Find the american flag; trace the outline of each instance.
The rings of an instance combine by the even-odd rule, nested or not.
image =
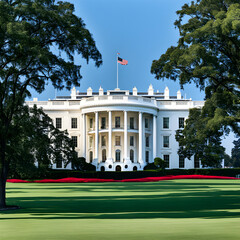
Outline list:
[[[122,65],[127,65],[128,63],[128,61],[123,59],[119,57],[118,58],[118,63],[120,63]]]

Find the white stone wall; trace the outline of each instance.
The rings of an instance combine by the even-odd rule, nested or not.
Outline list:
[[[132,171],[134,166],[141,171],[146,164],[146,151],[149,151],[149,162],[154,162],[154,147],[156,145],[155,156],[163,158],[165,154],[170,156],[169,168],[179,168],[178,144],[175,139],[175,135],[179,124],[179,117],[187,118],[190,108],[203,106],[204,102],[199,101],[183,100],[178,95],[178,99],[172,99],[168,96],[161,100],[151,92],[152,98],[139,97],[135,89],[135,96],[130,96],[128,91],[125,96],[111,95],[104,95],[102,90],[100,96],[93,96],[89,95],[84,98],[77,100],[74,94],[74,100],[57,100],[41,102],[40,101],[26,102],[30,107],[34,104],[43,108],[46,113],[53,119],[54,125],[56,122],[56,118],[62,118],[62,130],[67,130],[70,137],[77,136],[78,142],[76,149],[79,157],[85,156],[87,161],[90,162],[90,151],[93,152],[93,163],[100,171],[102,166],[107,171],[116,171],[116,166],[120,166],[122,171]],[[125,151],[124,137],[124,111],[127,111],[127,154],[125,159],[124,153]],[[140,126],[139,117],[142,113],[142,161],[140,161],[139,150],[139,130]],[[111,122],[112,128],[112,137],[111,146],[112,157],[109,156],[109,111],[111,111],[112,118]],[[98,147],[95,143],[96,136],[95,127],[95,113],[98,112],[98,124],[99,128],[98,141]],[[194,168],[194,160],[185,159],[184,169]],[[153,133],[153,119],[156,115],[156,141],[154,144]],[[121,152],[121,157],[120,162],[115,162],[115,152],[118,148]],[[163,118],[169,118],[169,129],[163,129]],[[163,136],[169,136],[169,147],[163,147]],[[77,118],[77,128],[71,128],[71,118]],[[115,136],[121,136],[121,146],[115,146]],[[120,117],[120,128],[115,129],[115,117]],[[106,129],[101,129],[101,118],[106,117]],[[106,162],[102,162],[102,150],[106,148]],[[134,150],[134,161],[130,162],[130,149]],[[134,117],[134,129],[130,129],[130,118]],[[102,147],[102,135],[106,136],[106,146]],[[130,146],[130,136],[134,136],[134,146]],[[149,136],[149,147],[146,147],[146,136]],[[86,130],[84,133],[84,115],[86,120]],[[92,118],[93,129],[90,129],[90,119]],[[147,118],[149,127],[146,130],[145,123]],[[92,147],[90,147],[89,137],[92,137]],[[98,148],[98,156],[95,155],[95,148]],[[86,139],[86,146],[84,150],[84,139]],[[66,169],[71,168],[70,163]],[[108,94],[112,93],[109,90]]]

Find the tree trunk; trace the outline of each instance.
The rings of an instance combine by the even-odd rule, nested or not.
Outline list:
[[[6,184],[8,172],[8,167],[7,167],[5,151],[5,146],[4,141],[1,141],[0,150],[0,209],[3,209],[7,207],[6,204]]]
[[[1,177],[0,180],[0,209],[2,209],[6,208],[6,181],[7,179],[3,177]]]

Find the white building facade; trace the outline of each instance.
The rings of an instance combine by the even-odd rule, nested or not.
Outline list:
[[[179,90],[176,96],[169,96],[169,90],[166,86],[164,93],[155,92],[151,84],[147,92],[138,92],[136,86],[132,91],[116,89],[104,92],[100,86],[99,92],[93,92],[90,87],[86,93],[79,93],[74,87],[71,91],[71,96],[65,97],[58,97],[54,100],[42,101],[35,100],[26,102],[30,107],[35,104],[43,109],[53,120],[55,126],[61,130],[67,130],[74,143],[77,152],[79,157],[84,157],[88,163],[95,165],[97,171],[125,171],[142,170],[149,163],[154,162],[154,157],[159,157],[165,160],[168,169],[181,168],[185,169],[201,167],[201,163],[192,160],[185,159],[178,155],[178,144],[175,139],[176,130],[180,129],[184,127],[184,122],[188,116],[190,108],[199,107],[203,107],[204,101],[193,101],[190,99],[183,99]],[[53,164],[53,168],[63,168],[63,164]],[[71,169],[70,163],[66,168]]]

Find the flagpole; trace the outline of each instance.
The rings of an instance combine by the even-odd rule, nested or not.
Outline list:
[[[118,88],[118,52],[117,54],[117,90]]]

